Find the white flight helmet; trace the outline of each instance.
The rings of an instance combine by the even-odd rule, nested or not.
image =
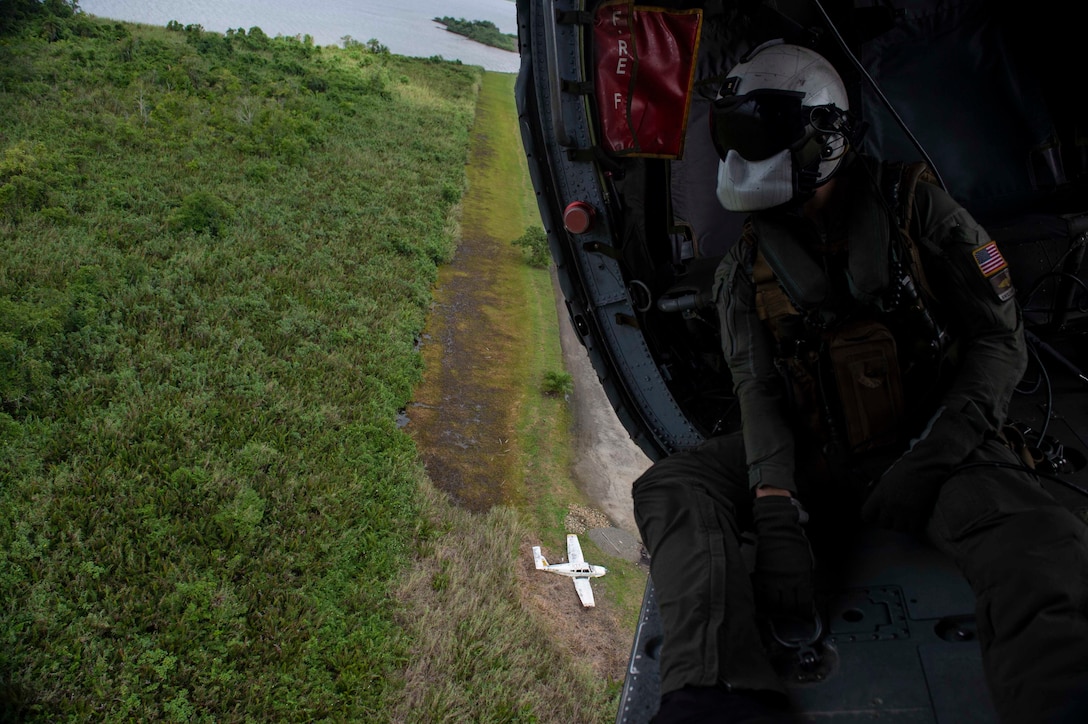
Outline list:
[[[710,121],[712,137],[720,157],[717,182],[717,197],[725,208],[735,211],[757,211],[809,198],[817,187],[827,182],[839,167],[850,146],[849,107],[848,95],[839,74],[824,57],[807,48],[774,40],[756,47],[730,72],[711,108]]]

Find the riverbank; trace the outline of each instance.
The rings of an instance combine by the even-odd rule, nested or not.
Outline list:
[[[516,73],[519,66],[519,54],[481,44],[447,30],[432,19],[436,16],[448,15],[455,10],[458,15],[492,22],[505,33],[517,32],[516,5],[509,0],[458,0],[455,8],[441,0],[418,0],[409,3],[396,0],[312,0],[304,4],[290,0],[254,0],[226,3],[203,0],[80,0],[79,5],[84,12],[104,18],[161,26],[175,20],[183,26],[193,24],[202,26],[205,30],[222,33],[232,29],[258,27],[270,37],[310,37],[316,46],[341,46],[346,36],[363,43],[373,39],[397,55],[425,58],[440,57],[497,72]]]
[[[503,33],[492,21],[469,20],[447,16],[434,17],[434,21],[444,26],[449,31],[479,43],[511,52],[517,52],[517,35],[510,33]]]

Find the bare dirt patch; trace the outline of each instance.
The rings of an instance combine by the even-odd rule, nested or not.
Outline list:
[[[566,532],[580,534],[585,533],[594,528],[610,527],[612,523],[604,513],[598,510],[577,504],[571,504],[565,519]]]
[[[513,285],[511,266],[519,262],[510,245],[481,232],[467,213],[463,221],[463,238],[451,264],[441,272],[422,350],[426,372],[409,411],[408,432],[415,438],[432,482],[460,505],[477,513],[510,501],[512,468],[517,459],[510,454],[517,421],[517,392],[520,382],[514,377],[523,351],[506,306],[515,302],[503,293]]]

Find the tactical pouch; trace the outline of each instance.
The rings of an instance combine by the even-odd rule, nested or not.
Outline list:
[[[828,341],[828,353],[838,389],[846,434],[851,450],[855,452],[870,450],[894,442],[898,434],[904,408],[900,373],[894,337],[888,328],[876,322],[862,322],[842,327],[832,332]]]
[[[815,436],[816,441],[821,444],[830,440],[830,430],[823,424],[824,416],[820,407],[819,385],[811,370],[815,363],[814,361],[794,356],[778,359],[777,365],[784,378],[790,407],[803,427]]]

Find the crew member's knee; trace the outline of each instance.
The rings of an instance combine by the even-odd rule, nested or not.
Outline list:
[[[719,479],[704,475],[688,466],[668,465],[670,458],[657,464],[637,479],[632,487],[632,496],[636,517],[649,513],[662,514],[666,511],[689,511],[693,509],[713,510],[728,513],[732,518],[736,511],[736,491],[732,491]],[[747,496],[742,492],[742,498]]]
[[[658,503],[661,498],[675,497],[689,490],[694,490],[717,501],[730,502],[734,499],[748,497],[746,465],[744,454],[743,440],[740,435],[727,435],[710,439],[695,449],[676,453],[660,460],[648,469],[632,484],[632,495],[636,506]]]
[[[987,470],[985,474],[956,476],[943,487],[929,528],[935,542],[955,560],[976,594],[979,633],[990,687],[1004,720],[1011,722],[1049,721],[1044,715],[1080,684],[1088,668],[1088,527],[1021,470]]]
[[[1088,596],[1088,528],[1067,510],[1056,505],[1009,512],[988,508],[953,529],[956,534],[945,541],[977,590],[992,588],[1019,588],[1025,594],[1050,590],[1063,592],[1063,597],[1073,594],[1083,597]]]
[[[1011,522],[1030,538],[1019,540],[1019,544],[1028,544],[1039,535],[1046,537],[1084,534],[1085,526],[1076,517],[1060,504],[1026,471],[994,467],[964,472],[950,478],[941,488],[930,523],[929,532],[939,545],[946,543],[952,544],[985,535],[987,531]],[[970,460],[1004,459],[1009,452],[1002,447],[999,451],[982,448]]]
[[[1066,688],[1071,677],[1083,676],[1088,670],[1088,537],[1085,526],[1061,507],[1047,507],[1010,514],[984,528],[977,528],[957,544],[960,565],[977,596],[978,626],[989,678],[997,701],[1007,709],[1039,707],[1041,701],[1051,698]]]

